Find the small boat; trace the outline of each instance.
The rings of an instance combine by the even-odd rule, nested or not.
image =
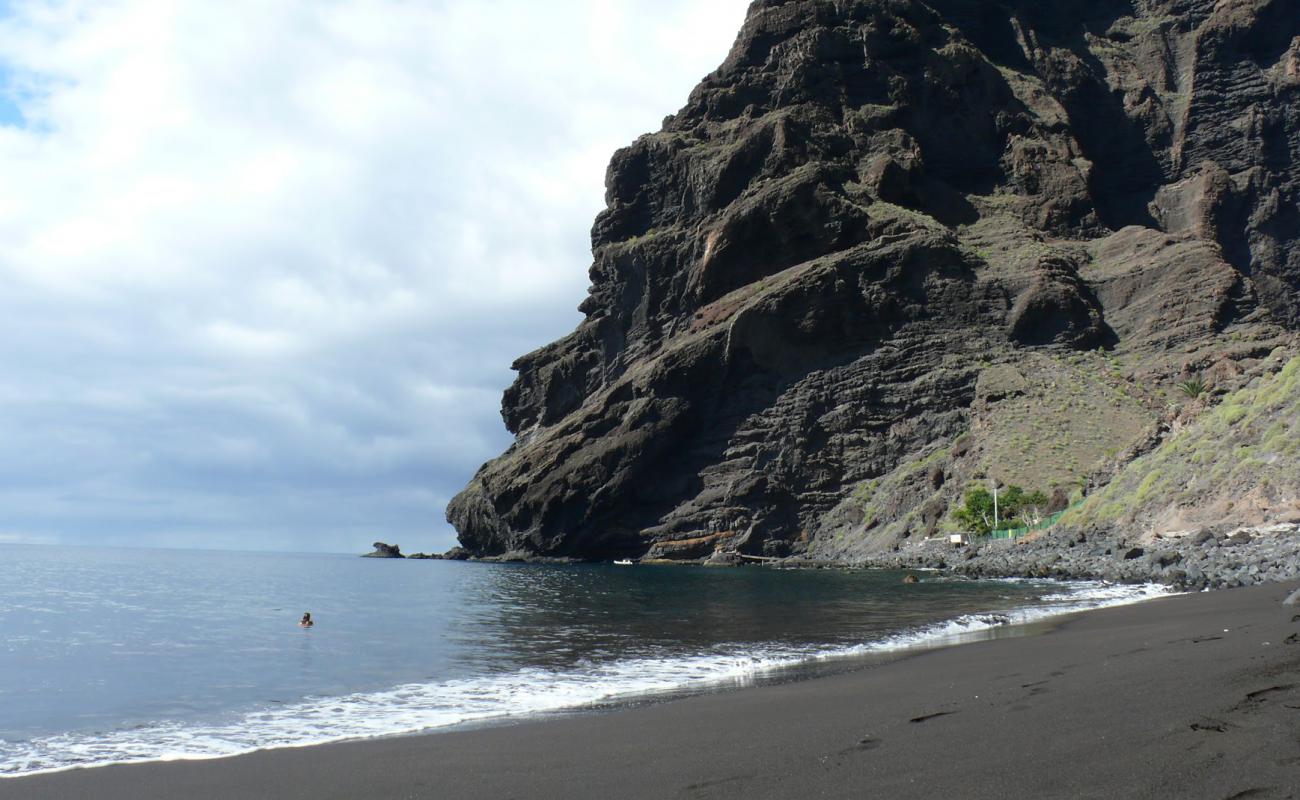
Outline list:
[[[635,563],[630,559],[620,559],[614,561],[613,564],[623,566],[630,566]]]

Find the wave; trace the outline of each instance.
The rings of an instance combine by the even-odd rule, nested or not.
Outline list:
[[[753,647],[717,654],[580,664],[565,671],[526,669],[512,673],[441,682],[407,684],[386,690],[333,697],[313,697],[240,714],[224,722],[204,724],[165,722],[103,732],[72,732],[14,742],[0,740],[0,777],[13,777],[110,764],[220,758],[266,749],[307,746],[349,740],[417,733],[465,724],[606,706],[648,697],[740,687],[798,666],[919,648],[928,648],[987,638],[993,630],[1084,610],[1137,602],[1169,593],[1165,587],[1075,583],[1069,591],[1045,596],[1034,606],[996,612],[969,614],[865,643],[827,648]]]

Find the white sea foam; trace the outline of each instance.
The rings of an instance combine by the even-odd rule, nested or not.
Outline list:
[[[1012,610],[967,615],[866,643],[822,649],[760,648],[731,653],[585,664],[566,671],[529,669],[507,674],[441,682],[402,685],[383,691],[315,698],[257,709],[216,724],[161,723],[105,732],[62,734],[18,742],[0,741],[0,776],[11,777],[89,766],[149,761],[216,758],[261,750],[421,732],[467,723],[586,708],[668,693],[703,691],[750,684],[757,678],[800,665],[915,648],[939,646],[988,637],[990,629],[1035,622],[1060,614],[1136,602],[1165,594],[1169,590],[1158,586],[1116,586],[1100,584],[1072,584],[1071,591],[1045,596],[1040,605]]]

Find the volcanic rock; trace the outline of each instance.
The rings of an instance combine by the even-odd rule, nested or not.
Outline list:
[[[383,542],[376,542],[371,545],[375,548],[373,552],[364,555],[361,557],[372,558],[406,558],[401,554],[399,546],[395,544],[391,545]]]
[[[571,335],[519,359],[501,411],[516,443],[480,470],[446,510],[466,550],[478,556],[697,559],[728,553],[847,560],[940,532],[969,485],[989,477],[1064,497],[1093,490],[1157,447],[1209,399],[1177,405],[1177,385],[1205,373],[1216,394],[1233,392],[1257,377],[1300,322],[1300,20],[1292,0],[839,0],[756,0],[729,55],[662,127],[615,154],[607,175],[606,207],[595,220],[586,317]]]

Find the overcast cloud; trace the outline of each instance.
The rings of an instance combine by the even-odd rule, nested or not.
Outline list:
[[[745,0],[221,0],[47,0],[9,3],[0,27],[0,360],[0,541],[359,551],[376,538],[400,542],[406,550],[443,550],[454,542],[443,508],[478,466],[510,443],[497,410],[512,359],[571,330],[585,292],[591,221],[603,202],[603,174],[611,153],[680,108],[693,85],[721,62],[744,16]]]

